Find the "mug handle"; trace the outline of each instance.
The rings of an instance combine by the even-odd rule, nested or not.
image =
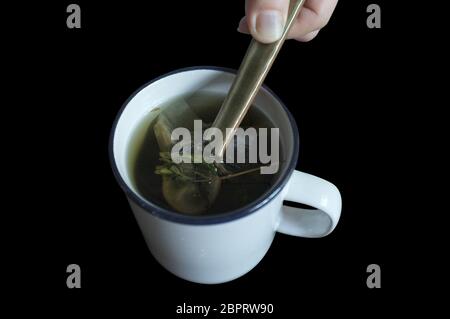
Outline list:
[[[336,186],[327,181],[315,176],[295,170],[290,178],[288,186],[288,190],[284,200],[291,201],[311,206],[317,209],[306,209],[290,207],[285,205],[282,207],[281,220],[277,230],[278,232],[290,235],[311,238],[316,238],[323,237],[332,232],[339,220],[341,212],[342,202],[340,193]]]

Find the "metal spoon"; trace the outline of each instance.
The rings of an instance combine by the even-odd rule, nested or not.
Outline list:
[[[305,0],[291,0],[284,31],[280,39],[273,43],[267,44],[261,43],[252,38],[252,40],[228,94],[226,97],[212,126],[221,129],[224,135],[224,141],[223,146],[217,154],[218,156],[222,157],[226,147],[232,138],[236,128],[238,128],[241,122],[245,116],[283,44],[289,31]],[[226,128],[233,128],[227,132]]]

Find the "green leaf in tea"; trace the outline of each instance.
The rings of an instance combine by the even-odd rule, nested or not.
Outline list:
[[[165,199],[170,206],[180,212],[188,214],[200,214],[208,209],[212,204],[216,198],[220,189],[221,181],[213,164],[203,163],[187,163],[183,162],[178,164],[172,162],[170,152],[172,148],[171,133],[176,127],[185,127],[189,129],[193,126],[194,120],[199,118],[184,100],[179,100],[165,108],[159,113],[154,126],[154,133],[160,149],[160,157],[161,165],[156,166],[155,173],[162,176],[162,191]]]

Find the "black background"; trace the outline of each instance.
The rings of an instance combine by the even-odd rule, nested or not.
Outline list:
[[[139,313],[146,318],[195,318],[175,315],[176,306],[184,303],[215,305],[222,303],[274,303],[274,318],[289,318],[307,313],[316,315],[329,314],[383,315],[392,306],[399,306],[398,293],[410,292],[407,270],[410,264],[408,238],[402,235],[403,220],[397,216],[406,209],[398,198],[404,196],[404,188],[410,181],[400,156],[404,151],[406,134],[401,127],[405,108],[398,83],[408,77],[401,41],[402,28],[395,18],[401,13],[386,1],[376,1],[382,8],[382,29],[367,29],[366,22],[368,1],[340,1],[328,26],[310,43],[286,42],[265,82],[283,100],[295,117],[300,132],[300,152],[297,169],[331,180],[340,189],[343,200],[342,217],[335,231],[323,239],[304,239],[278,234],[265,258],[250,273],[230,283],[210,286],[190,283],[173,276],[163,269],[150,254],[126,200],[112,174],[107,149],[111,125],[122,103],[139,87],[154,78],[175,69],[206,64],[237,69],[251,38],[235,31],[244,11],[244,1],[120,1],[113,3],[105,1],[76,1],[81,7],[82,29],[67,29],[66,22],[68,1],[54,4],[47,3],[25,10],[23,15],[39,13],[36,20],[28,20],[27,38],[17,38],[33,67],[34,88],[20,93],[24,99],[32,97],[36,103],[26,106],[27,117],[34,125],[29,127],[32,141],[26,152],[40,168],[29,187],[31,195],[22,204],[33,203],[29,227],[34,229],[25,266],[38,262],[36,285],[40,292],[30,294],[39,306],[60,315],[81,314],[111,315],[119,312]],[[82,272],[82,289],[66,288],[66,266],[73,263],[80,264]],[[374,262],[382,268],[382,289],[368,289],[366,267]],[[31,286],[21,285],[25,294]],[[65,310],[56,310],[53,305],[63,306]]]

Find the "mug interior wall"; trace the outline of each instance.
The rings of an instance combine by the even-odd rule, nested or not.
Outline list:
[[[198,91],[214,92],[224,94],[228,91],[235,76],[235,74],[213,69],[195,69],[172,74],[159,79],[142,88],[127,102],[117,123],[113,141],[113,153],[119,173],[124,181],[132,191],[142,198],[137,192],[135,187],[131,181],[128,169],[127,160],[128,146],[133,133],[140,120],[156,107],[165,102],[178,96],[192,93]],[[289,160],[292,156],[293,148],[288,146],[294,145],[294,133],[291,126],[288,115],[283,111],[283,107],[278,99],[271,94],[267,89],[262,88],[256,98],[254,104],[279,128],[280,136],[280,162]],[[277,176],[282,176],[288,165],[280,165],[280,170]]]

